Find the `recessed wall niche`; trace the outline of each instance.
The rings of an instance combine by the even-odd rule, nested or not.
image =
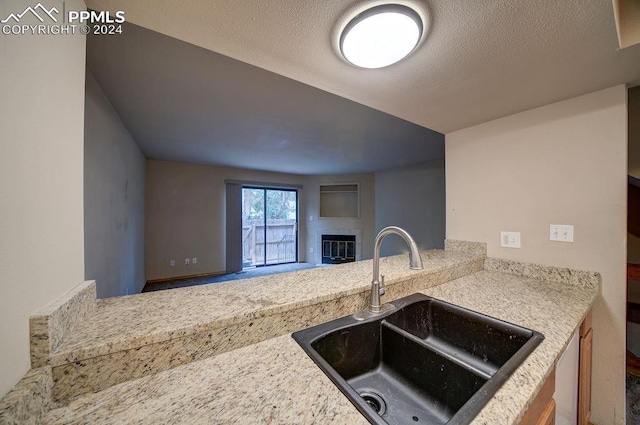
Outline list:
[[[359,218],[359,184],[320,184],[320,218]]]

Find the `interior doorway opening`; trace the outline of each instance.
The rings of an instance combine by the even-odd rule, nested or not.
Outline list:
[[[262,187],[242,186],[242,268],[281,264],[298,262],[298,191],[294,189],[268,188]]]
[[[626,386],[626,424],[640,423],[640,86],[628,89],[628,164],[627,207],[627,312],[626,357],[627,363]]]

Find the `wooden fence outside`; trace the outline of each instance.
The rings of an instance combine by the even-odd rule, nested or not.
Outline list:
[[[267,220],[266,231],[266,245],[265,242],[265,226],[263,220],[243,220],[242,242],[243,248],[243,266],[252,266],[264,264],[265,245],[267,254],[266,260],[266,264],[276,264],[296,261],[296,233],[295,229],[296,219],[275,219],[273,220]]]

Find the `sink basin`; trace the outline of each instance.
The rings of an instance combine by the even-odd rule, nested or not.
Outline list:
[[[349,316],[293,333],[293,337],[307,353],[370,422],[376,424],[467,424],[472,420],[498,389],[544,338],[540,333],[468,310],[421,294],[414,294],[392,302],[396,309],[379,316],[361,322]]]

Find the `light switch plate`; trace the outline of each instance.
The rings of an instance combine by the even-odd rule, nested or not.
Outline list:
[[[569,225],[551,224],[549,234],[549,240],[553,241],[564,242],[568,242],[570,243],[574,241],[574,225]]]
[[[512,232],[500,231],[500,246],[508,248],[521,248],[521,236],[520,232]]]

